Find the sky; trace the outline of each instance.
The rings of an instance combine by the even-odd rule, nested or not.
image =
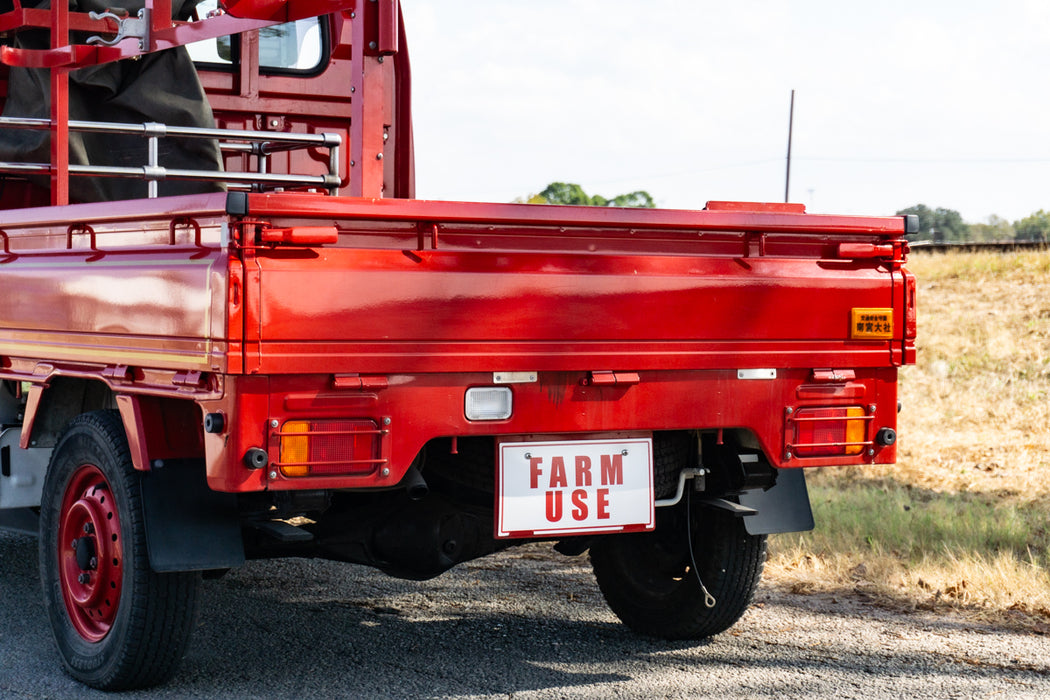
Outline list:
[[[994,215],[1013,222],[1050,205],[1050,3],[1045,0],[881,0],[877,3],[851,0],[401,0],[412,65],[417,198],[506,202],[538,192],[552,181],[577,182],[590,194],[609,196],[646,189],[661,208],[700,209],[709,200],[784,201],[791,90],[796,90],[789,198],[818,213],[887,215],[916,204],[957,210],[970,223],[985,223]]]

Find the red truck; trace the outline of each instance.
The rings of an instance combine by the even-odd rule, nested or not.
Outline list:
[[[761,575],[768,534],[813,527],[802,467],[894,463],[898,367],[915,361],[915,282],[903,266],[916,219],[809,215],[798,205],[709,202],[703,211],[681,211],[424,201],[414,199],[409,63],[397,0],[243,0],[220,7],[153,0],[121,10],[91,7],[91,0],[47,9],[12,0],[0,18],[5,104],[0,133],[0,427],[0,523],[38,533],[44,602],[64,668],[81,682],[104,690],[143,687],[170,678],[188,645],[201,579],[260,557],[319,557],[373,566],[395,576],[427,580],[462,562],[527,541],[551,541],[563,555],[589,554],[598,584],[615,615],[640,634],[676,639],[705,637],[728,629],[746,610]]]

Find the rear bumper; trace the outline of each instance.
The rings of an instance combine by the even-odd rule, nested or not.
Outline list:
[[[755,371],[722,370],[614,372],[606,373],[537,371],[533,382],[518,375],[512,384],[492,372],[385,375],[290,375],[228,378],[223,399],[203,405],[206,412],[224,414],[223,432],[205,435],[209,485],[214,490],[230,492],[269,490],[356,489],[391,487],[399,482],[425,443],[437,437],[496,436],[562,436],[689,429],[746,431],[775,467],[786,468],[894,463],[896,456],[895,444],[883,445],[875,438],[881,429],[897,430],[897,369],[890,367],[842,372],[798,369]],[[845,454],[826,455],[827,450],[799,450],[799,412],[817,408],[853,408],[849,415],[858,416]],[[469,387],[506,386],[514,397],[511,417],[494,421],[470,421],[464,414],[464,394]],[[268,460],[265,468],[250,468],[244,457],[252,450],[265,450]],[[324,449],[307,448],[307,440],[318,440]]]

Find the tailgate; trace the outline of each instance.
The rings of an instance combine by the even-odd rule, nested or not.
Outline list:
[[[263,373],[304,372],[394,373],[479,370],[710,369],[730,367],[875,367],[899,364],[905,329],[899,273],[905,217],[871,218],[806,215],[793,206],[786,210],[668,211],[358,199],[273,194],[246,196],[245,214],[271,228],[335,227],[338,241],[324,245],[278,244],[256,247],[247,267],[257,279],[246,290],[246,344],[249,369]],[[855,335],[857,310],[871,310],[895,320],[884,332]]]

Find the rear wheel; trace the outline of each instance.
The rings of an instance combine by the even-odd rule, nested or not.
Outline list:
[[[158,574],[150,570],[139,481],[140,475],[134,470],[120,416],[116,411],[99,411],[79,416],[71,422],[54,450],[45,481],[41,507],[40,568],[45,604],[62,661],[67,671],[77,680],[104,691],[152,686],[169,678],[182,658],[194,623],[200,576],[195,573]]]
[[[661,512],[655,532],[611,536],[595,540],[590,555],[597,582],[610,608],[629,627],[640,634],[667,639],[700,639],[725,631],[741,617],[752,601],[766,559],[766,536],[748,535],[740,518],[724,511],[702,506],[694,507],[689,523],[690,533],[686,532],[687,503],[682,503],[671,511]],[[693,557],[689,553],[690,540],[693,547]]]

